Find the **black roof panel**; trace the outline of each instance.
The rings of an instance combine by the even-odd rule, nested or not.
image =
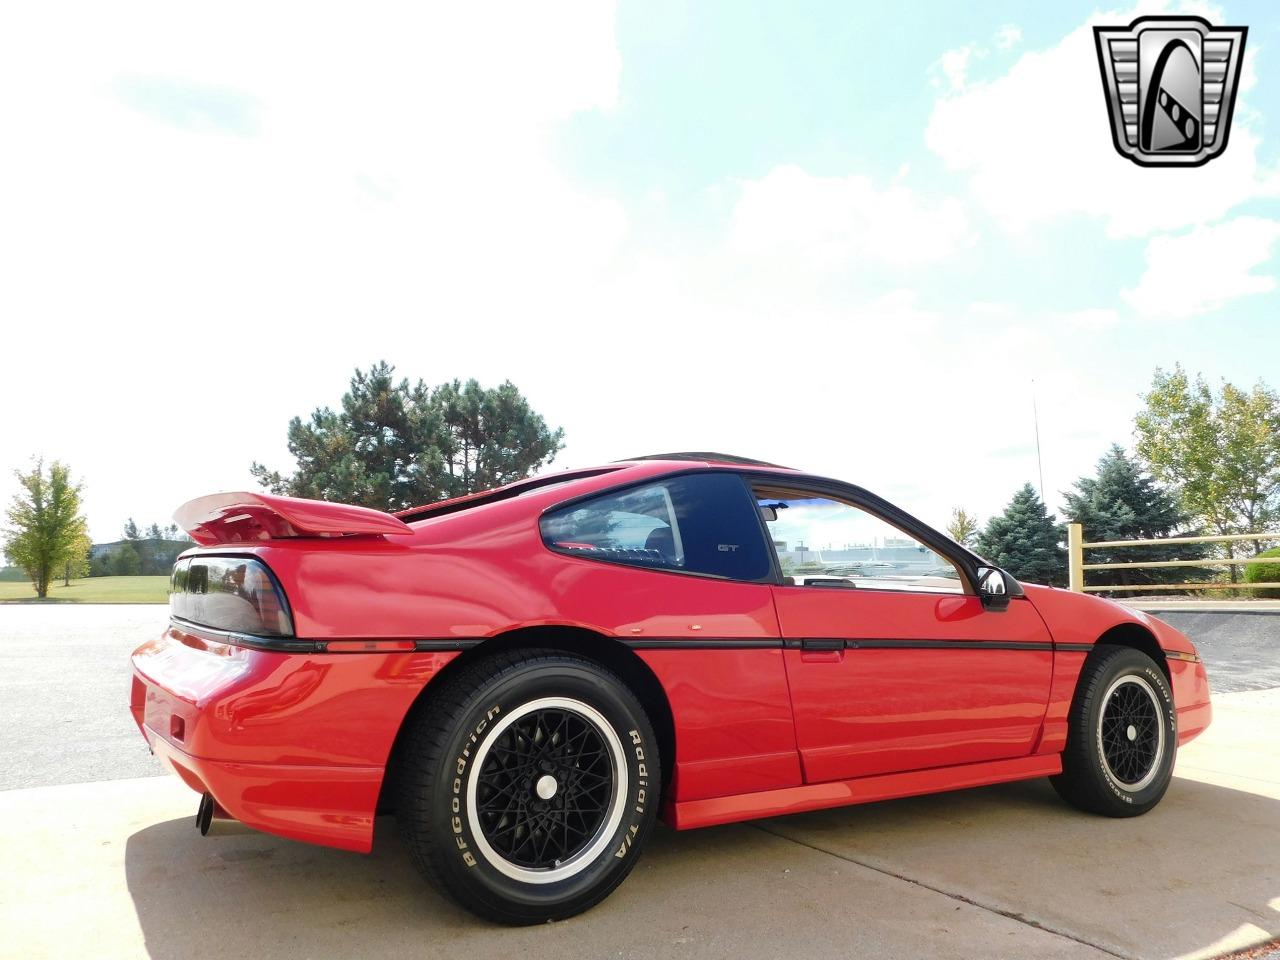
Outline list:
[[[658,454],[653,454],[626,458],[627,461],[661,460],[680,461],[696,461],[769,467],[773,467],[781,469],[794,469],[773,463],[734,455],[701,451],[688,451]]]

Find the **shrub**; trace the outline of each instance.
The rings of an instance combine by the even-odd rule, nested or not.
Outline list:
[[[1277,584],[1274,588],[1253,590],[1253,596],[1260,598],[1280,598],[1280,563],[1250,563],[1244,567],[1244,582],[1251,584]],[[1280,558],[1280,547],[1257,554],[1262,558]]]

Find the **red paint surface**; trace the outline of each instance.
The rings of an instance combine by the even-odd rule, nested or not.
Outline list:
[[[1029,755],[1039,732],[1049,698],[1053,656],[1050,634],[1027,600],[1013,600],[1005,610],[986,610],[978,597],[865,590],[826,590],[784,585],[774,590],[783,637],[830,637],[851,640],[925,640],[945,642],[945,649],[897,649],[857,648],[817,655],[792,648],[785,653],[792,694],[796,734],[807,782],[819,782]],[[1037,649],[1007,650],[984,648],[977,641],[1037,642]]]
[[[1087,652],[1056,652],[1054,656],[1052,679],[1049,700],[1036,752],[1040,754],[1059,753],[1065,748],[1068,729],[1068,715],[1078,679],[1087,658]]]
[[[367,534],[398,536],[411,534],[410,528],[397,518],[365,507],[257,493],[240,492],[209,495],[186,503],[175,514],[175,520],[199,543],[208,545],[259,541],[279,537],[316,535]]]
[[[1203,663],[1174,660],[1168,660],[1177,716],[1179,745],[1186,743],[1207,728],[1212,718],[1212,709],[1207,675]]]
[[[292,838],[363,850],[371,847],[373,814],[388,757],[402,719],[424,686],[457,653],[427,653],[302,655],[265,652],[204,639],[171,627],[160,639],[145,644],[133,654],[132,712],[154,750],[196,790],[207,791],[233,816],[251,826]],[[185,734],[180,742],[172,736],[172,717],[180,717]]]
[[[692,800],[795,786],[802,782],[792,717],[791,704],[780,649],[753,650],[646,650],[640,654],[662,683],[678,725],[675,773],[671,795]]]
[[[274,571],[289,601],[298,638],[340,642],[339,652],[285,654],[255,650],[175,627],[135,651],[131,710],[155,750],[194,790],[209,790],[228,812],[251,826],[292,838],[360,850],[369,850],[376,804],[394,739],[414,702],[458,653],[366,652],[365,641],[484,639],[528,627],[568,627],[604,646],[631,641],[664,690],[675,724],[675,757],[666,810],[678,827],[696,826],[1057,772],[1072,694],[1087,653],[1055,650],[1056,644],[1091,644],[1118,624],[1145,629],[1164,649],[1194,653],[1184,636],[1153,618],[1097,598],[1031,586],[1004,611],[986,610],[976,597],[867,590],[834,591],[738,582],[620,566],[545,548],[537,522],[543,510],[571,498],[697,465],[648,461],[408,524],[378,513],[264,497],[251,502],[236,494],[196,501],[182,515],[215,543],[194,552],[256,555]],[[806,651],[773,647],[662,649],[663,641],[813,639],[939,641],[942,649]],[[1182,743],[1206,726],[1211,712],[1202,664],[1170,660]],[[978,640],[1035,643],[1031,650],[980,650]]]
[[[668,804],[666,817],[678,829],[689,829],[764,817],[803,812],[858,803],[872,802],[1052,775],[1061,772],[1060,753],[1052,756],[1034,756],[829,782],[739,796]]]

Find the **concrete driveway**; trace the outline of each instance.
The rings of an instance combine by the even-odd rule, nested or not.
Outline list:
[[[375,852],[368,858],[251,833],[201,839],[192,825],[196,796],[171,777],[50,785],[0,791],[0,957],[445,957],[550,956],[560,960],[615,957],[767,958],[884,957],[1210,957],[1280,933],[1280,689],[1219,695],[1210,731],[1183,751],[1165,801],[1147,817],[1119,822],[1083,815],[1061,804],[1044,780],[681,833],[661,829],[630,879],[599,908],[566,922],[515,930],[490,926],[459,910],[416,877],[401,850],[391,821],[379,821]]]

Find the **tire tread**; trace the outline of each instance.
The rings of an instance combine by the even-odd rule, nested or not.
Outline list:
[[[645,714],[635,694],[617,673],[596,661],[552,648],[525,648],[494,653],[466,665],[448,677],[411,712],[397,753],[397,826],[412,864],[438,889],[465,908],[502,923],[525,922],[495,911],[489,903],[466,896],[447,882],[441,863],[443,853],[441,841],[423,818],[407,816],[421,797],[430,795],[451,734],[469,710],[478,691],[530,666],[562,664],[591,667],[631,696],[641,717]],[[600,900],[612,890],[616,883],[601,893]]]
[[[1103,692],[1100,688],[1107,679],[1110,666],[1118,660],[1133,655],[1139,656],[1159,672],[1159,666],[1144,653],[1127,646],[1101,644],[1095,647],[1083,666],[1068,716],[1068,738],[1062,754],[1063,772],[1050,778],[1051,784],[1062,799],[1082,810],[1109,817],[1130,817],[1145,813],[1155,805],[1163,794],[1163,790],[1151,801],[1141,804],[1118,804],[1110,793],[1099,786],[1091,744],[1093,733],[1088,720],[1094,705]],[[1176,730],[1173,743],[1168,749],[1176,754]]]

